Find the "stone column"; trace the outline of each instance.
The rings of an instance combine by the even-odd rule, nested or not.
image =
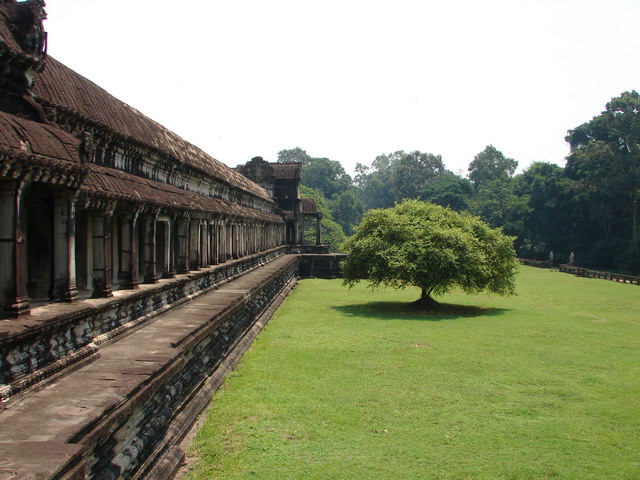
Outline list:
[[[267,222],[264,226],[263,224],[262,233],[262,240],[261,242],[262,250],[267,250],[268,248],[268,234],[270,226]]]
[[[112,268],[111,245],[112,223],[113,210],[106,212],[97,212],[92,215],[93,237],[93,284],[94,288],[93,293],[94,298],[110,297],[113,295],[111,282]]]
[[[233,258],[233,247],[234,249],[233,240],[233,228],[232,224],[229,220],[226,224],[226,259],[229,260]]]
[[[238,233],[238,226],[235,222],[231,226],[232,248],[232,258],[236,260],[239,256]]]
[[[211,265],[215,265],[218,264],[218,255],[217,232],[217,223],[214,219],[210,224],[210,258],[209,260]]]
[[[53,292],[55,298],[67,302],[72,302],[78,300],[78,291],[76,285],[75,240],[76,214],[75,205],[78,191],[61,190],[54,193],[53,220],[53,244],[54,256],[53,275],[54,279]]]
[[[196,219],[195,221],[191,220],[189,223],[188,233],[189,243],[189,251],[188,255],[189,267],[190,270],[198,270],[200,265],[199,258],[199,220]]]
[[[243,257],[247,255],[247,251],[246,247],[247,243],[247,230],[246,225],[243,221],[238,226],[239,245],[240,247],[238,256],[239,258]]]
[[[201,268],[206,268],[209,264],[208,258],[209,250],[209,226],[207,221],[201,221],[199,226],[200,230],[200,241],[199,256],[199,264]]]
[[[176,273],[176,251],[177,237],[176,233],[177,229],[177,219],[174,217],[172,217],[167,224],[169,229],[168,236],[168,246],[169,254],[167,270],[166,275],[167,278],[174,278]]]
[[[244,223],[239,222],[237,227],[238,245],[238,258],[242,258],[245,254],[245,249],[246,231]]]
[[[158,278],[156,265],[157,263],[156,240],[156,224],[158,213],[146,216],[142,218],[142,229],[141,233],[143,236],[143,267],[144,283],[158,283]]]
[[[218,222],[218,263],[223,263],[226,261],[225,246],[225,237],[224,239],[225,231],[224,222],[221,218]]]
[[[316,245],[318,246],[322,244],[321,223],[322,215],[318,214],[316,218]]]
[[[13,318],[30,314],[30,308],[27,300],[26,285],[27,280],[26,259],[26,241],[24,233],[24,216],[23,212],[24,194],[27,182],[11,180],[0,182],[0,302],[5,312]]]
[[[224,260],[222,252],[222,224],[221,220],[217,220],[216,223],[216,263],[218,264],[223,262]]]
[[[176,274],[184,274],[189,272],[189,263],[188,259],[189,251],[189,218],[182,218],[177,220],[176,221],[176,236],[175,234],[176,243],[175,247],[176,253]]]
[[[223,218],[220,224],[220,244],[221,248],[219,260],[222,263],[226,262],[227,258],[227,245],[228,247],[227,238],[227,225]]]
[[[252,249],[253,225],[251,224],[246,224],[245,231],[245,255],[249,255],[253,253]]]

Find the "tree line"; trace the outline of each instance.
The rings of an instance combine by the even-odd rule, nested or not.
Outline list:
[[[278,162],[303,162],[303,196],[315,197],[324,216],[326,241],[338,246],[351,233],[366,210],[391,207],[407,199],[418,199],[460,211],[468,211],[515,238],[514,244],[518,256],[543,260],[553,251],[556,261],[567,262],[572,251],[576,265],[634,273],[640,272],[640,246],[638,236],[638,207],[640,196],[640,95],[635,90],[611,99],[601,114],[569,131],[566,137],[571,149],[563,168],[553,163],[535,162],[516,175],[518,160],[509,158],[491,144],[477,154],[469,164],[466,174],[452,172],[446,168],[441,156],[430,153],[398,151],[376,157],[369,166],[358,164],[353,179],[339,162],[325,158],[313,158],[300,148],[280,151]]]

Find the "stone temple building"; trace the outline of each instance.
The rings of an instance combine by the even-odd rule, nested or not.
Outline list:
[[[233,356],[245,337],[294,285],[304,259],[303,237],[305,221],[315,225],[317,245],[321,245],[320,215],[313,201],[299,198],[301,164],[268,163],[259,156],[233,170],[46,54],[44,0],[0,0],[0,400],[0,459],[0,478],[7,467],[13,476],[28,478],[137,478],[159,476],[156,458],[170,457],[175,440],[169,433],[180,417],[183,431],[202,407],[190,407],[218,367]],[[95,393],[83,400],[72,387],[84,364],[109,374],[85,383],[87,393],[95,387]],[[27,420],[64,411],[71,403],[89,413],[63,415],[41,432]],[[98,368],[99,362],[115,344],[122,347],[113,360]],[[131,367],[152,362],[134,382]],[[166,320],[166,334],[149,333],[148,325],[160,326]],[[310,247],[309,253],[327,253],[323,247]],[[328,271],[337,272],[334,258]]]

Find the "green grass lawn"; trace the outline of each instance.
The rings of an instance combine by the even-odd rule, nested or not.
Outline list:
[[[449,307],[448,314],[437,316],[416,312],[406,306],[420,295],[418,289],[370,291],[365,285],[347,291],[338,280],[302,280],[215,397],[207,412],[208,418],[190,450],[195,459],[189,479],[482,479],[595,479],[599,480],[640,479],[640,287],[599,280],[578,278],[553,271],[523,267],[518,280],[517,297],[467,296],[456,291],[437,300],[444,303],[469,307]]]

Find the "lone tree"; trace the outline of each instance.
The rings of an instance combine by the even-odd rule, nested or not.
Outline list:
[[[393,208],[372,210],[367,212],[353,235],[347,239],[344,245],[348,255],[342,266],[345,285],[352,286],[361,280],[367,279],[373,287],[383,285],[398,288],[417,286],[422,289],[421,297],[415,304],[433,309],[439,304],[432,297],[446,292],[457,285],[468,293],[476,293],[484,290],[502,295],[514,294],[515,278],[518,268],[512,238],[503,234],[501,230],[492,228],[477,217],[465,212],[461,213],[434,204],[413,200],[407,200]]]

